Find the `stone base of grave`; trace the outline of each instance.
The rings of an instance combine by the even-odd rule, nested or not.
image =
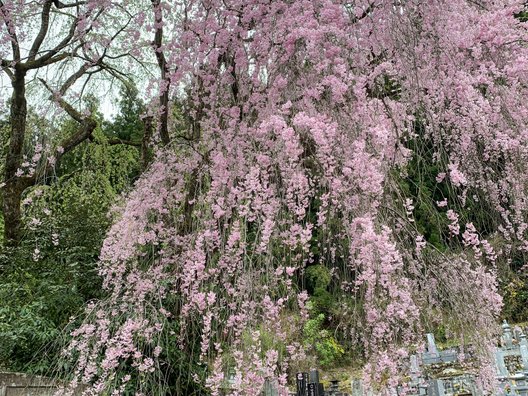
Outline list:
[[[55,382],[48,378],[37,376],[20,373],[0,372],[0,396],[45,396],[52,395],[57,386]]]
[[[61,384],[55,380],[45,377],[22,373],[4,372],[0,372],[0,396],[52,396]],[[83,392],[80,388],[73,394],[79,395]]]

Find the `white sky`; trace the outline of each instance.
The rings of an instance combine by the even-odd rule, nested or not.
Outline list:
[[[26,79],[27,85],[27,91],[26,98],[28,102],[28,106],[51,118],[58,109],[56,104],[49,100],[49,93],[35,77],[41,77],[51,86],[55,88],[53,82],[59,84],[80,67],[80,62],[70,62],[62,61],[54,65],[34,71],[29,71]],[[103,79],[104,73],[99,73],[93,76],[88,91],[100,100],[100,111],[106,120],[110,120],[116,114],[119,95],[120,84],[117,80],[112,83]],[[52,12],[49,30],[42,48],[53,48],[68,31],[71,19]],[[31,16],[29,21],[25,20],[16,27],[19,34],[23,28],[27,30],[26,34],[18,35],[27,38],[20,43],[23,58],[27,54],[40,26],[40,18]],[[11,84],[7,75],[0,68],[0,116],[4,116],[8,113],[7,102],[11,95]],[[136,64],[130,63],[123,57],[121,70],[132,76],[141,94],[146,91],[146,77],[140,78],[140,71]],[[75,98],[70,94],[81,91],[83,79],[81,79],[68,90],[66,97],[69,103],[75,106]],[[157,65],[153,54],[148,47],[145,55],[153,57],[149,62],[153,67],[153,73],[158,74]],[[107,34],[111,35],[114,26],[103,26]],[[141,40],[147,41],[151,39],[150,34],[146,34]],[[5,56],[9,59],[11,52],[9,47],[9,54]],[[149,1],[146,9],[151,9]],[[138,10],[142,8],[138,3]]]

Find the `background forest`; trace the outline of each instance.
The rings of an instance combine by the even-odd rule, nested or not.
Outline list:
[[[3,368],[17,371],[47,373],[61,347],[61,339],[72,316],[78,315],[87,301],[102,297],[101,282],[96,267],[102,243],[111,221],[110,209],[120,198],[120,194],[130,188],[141,171],[140,153],[137,146],[120,143],[140,141],[143,131],[143,124],[139,116],[144,112],[144,105],[138,97],[135,87],[123,91],[118,113],[110,123],[98,115],[99,124],[93,135],[93,139],[80,145],[63,160],[46,182],[26,192],[23,203],[23,236],[18,246],[11,247],[3,245],[0,258],[2,270],[0,320],[0,354]],[[36,144],[41,144],[52,136],[63,136],[76,126],[68,119],[58,123],[58,131],[51,134],[45,120],[33,114],[30,118],[30,129],[27,152],[31,152]],[[4,118],[2,122],[2,146],[6,151],[9,124]],[[92,105],[97,113],[98,102],[93,98]]]

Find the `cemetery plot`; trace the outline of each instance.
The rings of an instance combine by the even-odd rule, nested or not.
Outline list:
[[[460,396],[464,395],[483,396],[476,384],[477,367],[471,350],[466,350],[462,353],[458,348],[438,350],[433,334],[427,334],[427,350],[420,354],[411,356],[409,370],[409,382],[390,391],[395,395],[420,396]],[[528,396],[528,344],[526,336],[519,328],[512,332],[510,325],[505,321],[502,328],[501,346],[496,349],[495,354],[496,377],[499,384],[498,394],[509,395]],[[352,385],[352,396],[372,395],[372,393],[363,389],[360,380],[353,380]]]
[[[433,334],[427,334],[427,347],[425,352],[412,355],[409,362],[408,382],[390,390],[389,393],[394,396],[484,396],[477,386],[476,381],[478,368],[474,353],[471,348],[462,349],[458,347],[454,347],[442,350],[437,347]],[[495,355],[496,378],[499,384],[499,389],[497,394],[504,395],[528,396],[528,343],[526,335],[517,327],[513,332],[509,324],[505,321],[502,327],[501,346],[496,348]],[[320,382],[319,372],[314,369],[307,372],[297,373],[295,379],[296,391],[288,396],[375,396],[373,392],[364,388],[361,380],[353,379],[350,385],[350,394],[340,390],[339,381],[331,381],[331,385],[326,390]],[[268,378],[265,383],[261,392],[261,396],[280,396],[278,381]],[[229,385],[224,391],[229,394]]]

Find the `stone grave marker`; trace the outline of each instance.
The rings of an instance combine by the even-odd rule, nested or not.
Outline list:
[[[430,383],[427,390],[427,395],[430,396],[444,396],[445,394],[444,385],[442,380],[438,379],[433,379]]]
[[[503,331],[502,340],[503,346],[504,348],[509,349],[513,348],[513,337],[512,333],[511,328],[505,319],[502,326]]]
[[[303,373],[297,373],[296,376],[296,395],[299,396],[306,396],[307,392],[308,378],[308,373],[307,373],[301,372]]]
[[[520,349],[521,359],[523,367],[524,372],[528,372],[528,345],[524,344],[522,345],[520,345]]]
[[[500,377],[508,377],[509,373],[505,364],[504,359],[504,355],[502,351],[498,349],[495,353],[495,362],[497,369],[497,375]]]
[[[528,343],[526,335],[523,333],[525,332],[521,333],[520,338],[519,344],[522,346],[523,345],[524,345],[528,346]]]
[[[279,389],[278,384],[276,379],[266,378],[265,382],[264,383],[263,389],[261,393],[261,396],[279,396]]]

